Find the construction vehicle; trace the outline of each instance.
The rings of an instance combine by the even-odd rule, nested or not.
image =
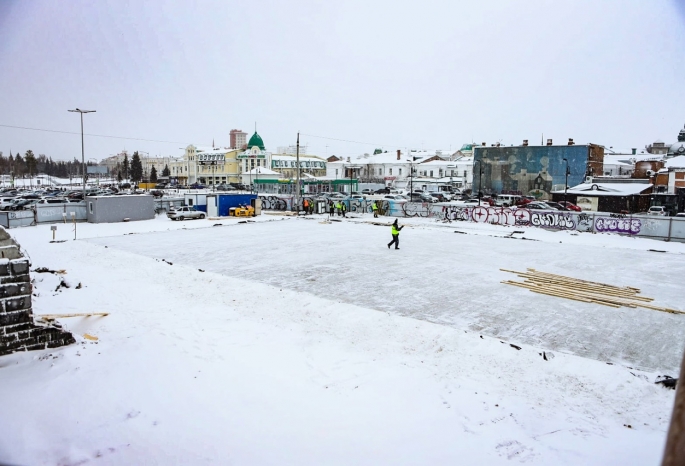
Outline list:
[[[255,209],[251,206],[241,206],[243,205],[237,207],[233,207],[229,209],[229,216],[240,217],[251,217],[255,215]]]

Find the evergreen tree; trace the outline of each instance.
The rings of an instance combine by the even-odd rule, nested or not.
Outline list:
[[[28,150],[25,155],[25,158],[26,170],[29,176],[30,177],[31,177],[36,174],[37,162],[36,158],[32,151],[33,150]]]
[[[122,173],[120,169],[117,173],[117,179],[120,184],[123,180]]]
[[[127,154],[125,154],[123,161],[122,172],[124,179],[128,179],[129,177],[130,166]]]
[[[141,160],[137,151],[133,155],[131,160],[130,177],[132,181],[137,182],[141,181],[143,173],[143,169]]]
[[[170,175],[170,170],[167,163],[164,168],[162,174],[162,176],[167,177],[171,176]]]
[[[14,169],[15,177],[17,176],[21,176],[26,172],[24,159],[22,158],[20,154],[17,154],[14,160]]]
[[[157,182],[157,171],[154,165],[152,165],[150,173],[150,181],[153,182]]]

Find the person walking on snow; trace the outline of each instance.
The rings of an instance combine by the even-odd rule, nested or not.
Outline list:
[[[331,201],[329,201],[329,218],[334,216],[334,203]]]
[[[309,201],[305,198],[303,202],[304,214],[305,215],[307,215],[309,212]]]
[[[342,202],[338,201],[336,203],[336,207],[337,215],[340,216],[341,216],[341,210],[342,212],[341,203]]]
[[[372,205],[372,209],[374,218],[378,218],[378,208],[377,201],[374,201]]]
[[[343,218],[345,218],[345,214],[346,214],[347,207],[344,201],[342,202],[341,203],[341,209]]]
[[[395,249],[399,249],[399,233],[404,226],[398,226],[398,221],[396,218],[394,222],[391,226],[392,241],[387,245],[390,250],[391,245],[395,243]]]

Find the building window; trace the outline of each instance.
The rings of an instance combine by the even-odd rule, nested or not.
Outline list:
[[[467,170],[464,170],[464,178],[468,177],[467,176]]]
[[[390,168],[389,171],[389,175],[392,175],[392,168]]]
[[[336,178],[338,175],[339,170],[337,168],[335,171]]]
[[[430,177],[433,177],[433,170],[431,170],[430,173]]]

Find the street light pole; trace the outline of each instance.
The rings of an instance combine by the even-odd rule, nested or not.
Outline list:
[[[84,204],[86,199],[86,186],[85,165],[84,146],[83,123],[83,113],[93,113],[97,111],[93,110],[82,110],[77,108],[73,110],[67,110],[70,112],[76,112],[80,113],[81,124],[82,156],[82,170],[83,192],[83,198]]]
[[[561,159],[566,162],[565,179],[564,203],[564,207],[568,210],[567,198],[568,178],[570,171],[568,163],[568,160],[565,158]]]

